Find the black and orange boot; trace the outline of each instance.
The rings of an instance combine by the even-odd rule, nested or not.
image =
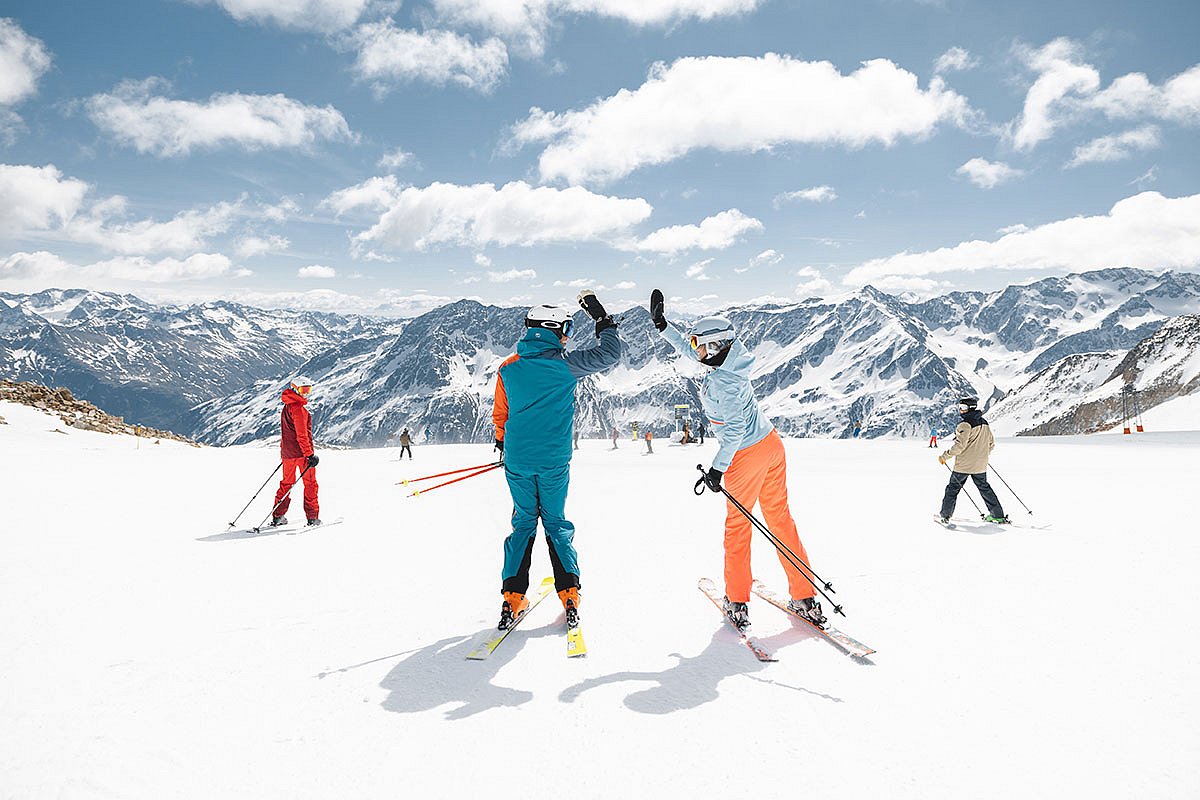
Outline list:
[[[574,628],[578,626],[579,622],[578,612],[580,604],[580,597],[577,587],[572,587],[558,592],[559,597],[563,603],[566,615],[566,620],[568,628]]]
[[[501,615],[497,630],[504,630],[510,627],[515,619],[527,609],[529,604],[528,599],[521,593],[505,591],[503,595],[504,599],[502,605]]]

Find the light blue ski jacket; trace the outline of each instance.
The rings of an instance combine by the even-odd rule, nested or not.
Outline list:
[[[755,359],[740,341],[735,339],[723,364],[715,368],[709,367],[702,383],[700,395],[703,409],[719,442],[719,450],[712,463],[712,467],[723,472],[728,469],[737,451],[760,442],[774,430],[773,424],[761,410],[751,388],[750,375]],[[669,324],[660,334],[679,352],[699,362],[697,354],[674,327]]]

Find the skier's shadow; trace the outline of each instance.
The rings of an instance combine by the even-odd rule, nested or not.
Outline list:
[[[445,712],[445,720],[460,720],[494,708],[519,706],[530,701],[534,696],[532,692],[495,685],[493,679],[499,671],[519,654],[525,640],[561,634],[561,621],[535,629],[523,628],[512,633],[490,657],[481,661],[469,660],[465,657],[473,649],[479,634],[447,638],[421,648],[399,663],[381,680],[380,686],[389,692],[381,705],[385,710],[400,713],[416,713],[430,710],[449,703],[459,704]]]
[[[625,707],[639,713],[661,715],[694,708],[716,700],[720,683],[727,678],[740,675],[837,703],[844,702],[841,698],[766,678],[757,677],[752,674],[766,668],[768,662],[760,662],[723,626],[715,632],[709,645],[697,656],[685,657],[678,653],[671,654],[678,664],[661,671],[626,671],[584,680],[562,691],[558,700],[567,703],[573,702],[586,691],[607,685],[629,682],[647,682],[654,685],[628,695],[624,700]],[[795,631],[786,631],[775,636],[758,640],[768,649],[796,641]]]

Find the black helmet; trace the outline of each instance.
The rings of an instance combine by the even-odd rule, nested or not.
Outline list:
[[[964,397],[959,399],[959,409],[960,413],[966,413],[977,409],[978,401],[976,397]]]

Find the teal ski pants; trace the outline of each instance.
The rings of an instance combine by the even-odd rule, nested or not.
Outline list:
[[[529,573],[538,520],[542,521],[555,580],[555,586],[557,591],[580,586],[577,553],[573,544],[574,525],[565,518],[565,505],[569,481],[569,463],[562,466],[527,474],[518,473],[505,466],[505,474],[513,501],[512,530],[504,542],[504,563],[502,577],[502,591],[526,593],[529,585]]]

